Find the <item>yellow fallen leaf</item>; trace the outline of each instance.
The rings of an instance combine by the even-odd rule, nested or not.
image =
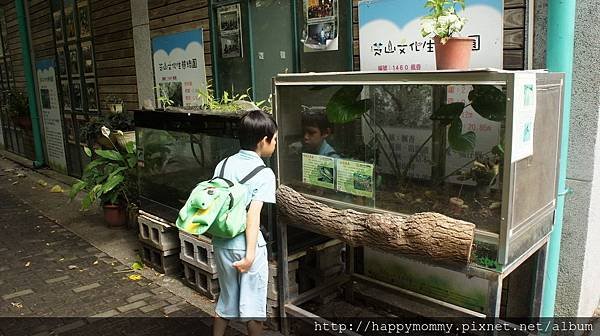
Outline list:
[[[142,277],[138,274],[131,274],[133,275],[129,275],[128,278],[133,281],[137,281],[142,279]]]
[[[132,264],[131,268],[134,270],[139,270],[143,268],[143,265],[141,263],[137,262],[136,262]]]
[[[96,265],[98,264],[98,260],[96,260],[96,262],[95,260],[93,264]]]
[[[51,193],[63,193],[64,191],[64,189],[58,185],[54,185],[50,190]]]
[[[17,308],[23,308],[23,305],[21,303],[17,302],[11,302],[11,305]]]
[[[25,265],[25,267],[29,267],[31,263],[29,260]]]
[[[18,177],[25,177],[26,175],[22,173],[19,173],[15,176]]]
[[[38,184],[44,187],[45,187],[49,184],[45,181],[40,179],[40,180],[37,181]]]

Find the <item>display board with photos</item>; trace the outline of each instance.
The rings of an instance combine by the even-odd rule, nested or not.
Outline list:
[[[221,54],[222,58],[226,58],[243,57],[242,31],[241,28],[241,13],[240,4],[234,4],[236,5],[223,6],[218,8],[218,24],[219,38],[221,49]]]
[[[77,114],[98,113],[99,109],[94,54],[94,46],[92,38],[91,15],[89,0],[52,0],[52,14],[58,72],[60,79],[61,104],[65,112],[72,112]]]

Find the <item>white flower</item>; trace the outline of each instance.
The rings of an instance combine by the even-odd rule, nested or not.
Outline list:
[[[106,128],[108,127],[103,126],[102,125],[101,130],[102,135],[108,138],[110,134],[110,129]]]

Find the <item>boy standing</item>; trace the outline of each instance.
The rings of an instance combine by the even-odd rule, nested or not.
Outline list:
[[[262,323],[266,318],[266,308],[268,273],[268,265],[266,243],[260,230],[260,215],[263,203],[275,203],[276,180],[273,171],[269,168],[264,168],[244,184],[248,186],[250,203],[247,213],[245,234],[241,234],[231,239],[213,238],[213,244],[220,288],[213,328],[213,336],[223,336],[229,319],[241,319],[247,322],[248,336],[254,336],[262,334]],[[241,150],[236,154],[228,158],[224,170],[224,178],[238,182],[256,168],[264,164],[262,157],[270,157],[275,150],[277,139],[277,125],[271,116],[263,111],[258,110],[247,113],[240,121],[239,136]],[[216,166],[214,176],[218,176],[225,159]]]

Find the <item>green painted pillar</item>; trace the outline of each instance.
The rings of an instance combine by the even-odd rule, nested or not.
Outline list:
[[[37,96],[35,88],[35,81],[31,57],[31,50],[29,40],[28,26],[25,11],[25,0],[15,0],[15,4],[17,15],[20,39],[22,48],[23,65],[26,83],[30,115],[32,123],[32,130],[34,139],[35,159],[32,165],[36,168],[40,167],[44,165],[44,157],[41,132],[37,101]]]
[[[569,135],[569,128],[571,97],[575,17],[576,0],[548,0],[548,24],[547,33],[548,37],[546,61],[548,70],[555,72],[565,72],[562,125],[560,161],[557,206],[555,214],[555,221],[548,248],[545,279],[542,301],[541,317],[554,317],[561,239],[564,209],[565,197],[567,192],[566,181]]]

